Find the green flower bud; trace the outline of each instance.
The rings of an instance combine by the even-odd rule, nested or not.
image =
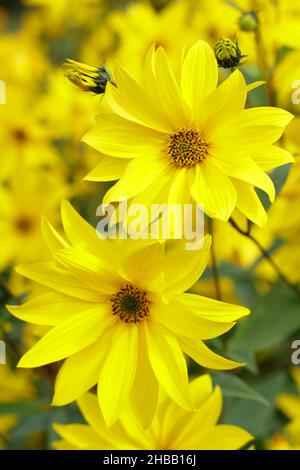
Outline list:
[[[232,40],[228,38],[222,38],[217,41],[214,48],[215,55],[219,66],[225,68],[233,68],[243,64],[246,60],[245,59],[246,56],[242,54],[238,44],[238,40],[236,39]]]
[[[115,86],[116,86],[111,74],[107,68],[103,66],[98,67],[98,68],[77,62],[68,58],[65,64],[67,71],[66,75],[71,82],[84,91],[91,92],[95,94],[103,94],[105,91],[107,83],[109,82]]]
[[[254,12],[247,12],[249,13],[244,13],[239,19],[239,25],[241,30],[246,31],[254,31],[258,28],[259,24],[259,21],[256,13]]]

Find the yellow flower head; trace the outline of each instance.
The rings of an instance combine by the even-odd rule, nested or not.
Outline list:
[[[105,92],[106,86],[108,82],[115,86],[115,82],[113,81],[112,76],[108,69],[103,66],[98,67],[98,68],[80,63],[68,58],[65,64],[68,70],[66,74],[68,78],[72,83],[80,88],[84,91],[91,92],[95,94],[102,94]]]
[[[117,202],[127,198],[133,203],[142,202],[146,204],[159,203],[178,204],[195,202],[204,206],[205,213],[213,218],[228,220],[235,207],[258,225],[266,223],[266,214],[253,186],[266,192],[272,202],[275,197],[275,189],[272,181],[266,172],[282,164],[293,161],[293,157],[279,147],[273,145],[280,137],[292,117],[287,111],[270,107],[245,109],[247,94],[255,85],[247,86],[242,74],[237,70],[218,87],[218,65],[212,49],[204,41],[199,41],[187,51],[176,75],[171,68],[163,48],[151,48],[145,64],[145,79],[143,84],[138,83],[121,67],[116,67],[115,78],[118,89],[108,85],[106,93],[107,100],[114,113],[99,115],[96,127],[85,135],[84,141],[104,154],[99,165],[86,178],[101,181],[120,179],[105,195],[104,203]]]
[[[204,375],[190,382],[189,388],[197,412],[189,412],[181,409],[164,394],[161,394],[158,407],[150,427],[146,430],[141,426],[128,409],[122,414],[120,421],[107,430],[95,396],[89,392],[78,400],[79,407],[88,424],[71,424],[65,425],[55,424],[54,428],[63,439],[54,443],[55,449],[95,449],[160,450],[236,450],[248,444],[253,438],[249,433],[240,427],[228,425],[217,425],[222,409],[222,395],[219,386],[213,390],[211,379],[209,375]]]
[[[84,221],[66,201],[62,207],[62,218],[67,240],[59,236],[47,222],[43,222],[43,232],[54,258],[53,262],[40,263],[29,266],[19,266],[18,272],[46,287],[45,293],[29,300],[22,306],[8,306],[9,310],[17,317],[28,322],[51,327],[42,339],[22,357],[19,367],[36,367],[67,358],[60,370],[56,381],[54,405],[64,405],[74,400],[98,383],[99,402],[106,425],[112,425],[118,418],[128,400],[132,399],[136,404],[138,418],[146,425],[151,421],[157,403],[158,383],[178,405],[190,411],[193,407],[189,393],[187,368],[183,352],[205,367],[215,369],[230,369],[242,365],[217,355],[208,349],[202,340],[213,338],[227,332],[238,319],[250,313],[246,308],[220,302],[185,292],[197,281],[206,267],[210,245],[210,237],[205,238],[203,249],[196,251],[185,251],[181,241],[171,250],[166,249],[165,244],[151,240],[120,240],[98,239],[94,228]]]

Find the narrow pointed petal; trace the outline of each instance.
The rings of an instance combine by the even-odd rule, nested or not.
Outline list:
[[[107,314],[103,307],[100,304],[99,307],[90,309],[80,313],[71,318],[66,320],[50,330],[27,352],[23,355],[17,367],[36,367],[58,361],[67,357],[83,349],[97,340],[105,330],[115,322],[115,318],[111,315]]]
[[[137,195],[146,189],[163,173],[167,166],[168,162],[161,159],[156,156],[148,156],[132,160],[128,165],[121,179],[109,190],[107,192],[104,197],[104,204],[123,201]]]
[[[38,283],[48,287],[54,290],[70,296],[91,302],[99,302],[102,298],[100,293],[84,285],[83,284],[80,279],[69,273],[63,269],[58,267],[55,263],[49,262],[39,263],[31,265],[22,265],[17,267],[16,271],[20,274]]]
[[[203,433],[203,437],[199,436],[199,439],[191,439],[191,443],[185,442],[189,449],[191,444],[193,449],[194,448],[201,450],[236,450],[240,449],[253,440],[253,436],[245,430],[237,426],[227,425],[218,425],[207,431],[207,433]],[[193,446],[193,440],[196,444],[196,447]]]
[[[167,295],[182,293],[194,285],[201,276],[205,269],[210,255],[211,240],[211,236],[206,236],[203,241],[203,246],[201,250],[192,251],[188,251],[184,249],[166,256],[165,264],[163,269],[167,286],[167,287],[164,293]],[[181,266],[181,270],[174,269],[174,266]]]
[[[272,145],[270,145],[263,148],[252,156],[253,160],[265,171],[269,171],[276,167],[290,163],[294,163],[295,159],[289,152],[282,148]]]
[[[28,300],[23,305],[17,306],[7,306],[8,310],[16,317],[24,321],[38,325],[54,326],[67,319],[71,318],[78,313],[85,311],[89,307],[97,307],[97,303],[89,303],[85,301],[56,292],[51,292],[51,291],[39,295]]]
[[[136,372],[138,341],[138,331],[136,325],[119,324],[115,328],[109,351],[107,351],[107,357],[100,373],[98,388],[98,395],[100,407],[107,426],[112,426],[117,420],[125,405],[132,387]]]
[[[191,188],[191,195],[197,203],[203,205],[204,212],[212,218],[217,218],[226,221],[230,218],[236,204],[237,195],[234,186],[228,177],[215,165],[211,162],[204,162],[197,166],[197,170],[195,179]]]
[[[128,160],[123,158],[111,157],[105,156],[101,156],[100,161],[95,167],[92,171],[87,174],[84,179],[88,181],[98,181],[103,182],[116,180],[122,177],[128,164]]]
[[[140,338],[139,343],[137,371],[131,394],[131,404],[132,410],[144,429],[148,428],[154,416],[158,402],[158,383],[149,360],[146,344],[145,332],[143,328],[141,328],[139,334]]]
[[[146,154],[151,154],[152,151],[156,151],[164,146],[166,136],[156,131],[124,119],[116,115],[108,114],[107,115],[99,116],[97,125],[86,134],[83,138],[84,142],[93,148],[104,154],[114,157],[129,159],[142,157]]]
[[[267,222],[267,214],[256,192],[253,187],[246,183],[240,180],[233,179],[233,183],[237,191],[237,202],[236,207],[250,220],[260,227],[264,227]]]
[[[106,100],[116,114],[124,118],[139,124],[159,131],[168,133],[172,131],[172,124],[159,105],[156,101],[152,99],[145,89],[135,80],[120,66],[117,66],[114,76],[118,86],[118,89],[108,84],[106,91]]]
[[[202,41],[199,41],[191,47],[187,53],[183,63],[181,86],[184,99],[193,111],[195,117],[203,101],[208,95],[214,91],[217,86],[218,78],[218,68],[216,59],[212,50],[206,42]]]
[[[42,218],[41,229],[43,237],[51,253],[54,254],[57,250],[68,247],[69,246],[68,244],[54,228],[47,219],[43,216]]]
[[[146,326],[146,331],[149,359],[157,379],[168,395],[181,407],[188,410],[192,410],[192,406],[188,384],[188,379],[186,362],[175,337],[166,332],[161,326],[153,322],[148,322]]]
[[[214,321],[221,322],[233,322],[248,315],[251,311],[249,309],[241,306],[227,303],[190,293],[184,293],[176,296],[176,300],[182,302],[185,306],[187,308],[199,314],[204,318]]]
[[[222,357],[211,351],[203,342],[185,338],[181,337],[179,343],[183,351],[189,356],[196,362],[203,367],[211,369],[222,370],[227,370],[243,366],[246,364],[236,362]]]
[[[182,303],[172,299],[168,304],[159,304],[151,309],[152,318],[161,324],[176,336],[183,336],[202,339],[210,339],[218,336],[226,332],[231,329],[234,323],[224,323],[211,321],[190,310]]]
[[[58,373],[55,383],[55,391],[52,403],[55,406],[63,406],[76,400],[95,385],[97,384],[99,376],[101,363],[103,362],[106,353],[105,348],[105,344],[107,347],[107,341],[105,337],[101,337],[98,341],[88,346],[84,349],[67,358]]]
[[[232,74],[202,102],[200,106],[197,106],[196,124],[198,128],[205,129],[205,133],[208,134],[216,128],[226,127],[237,119],[244,109],[247,96],[247,90],[244,78],[240,71],[237,70]]]

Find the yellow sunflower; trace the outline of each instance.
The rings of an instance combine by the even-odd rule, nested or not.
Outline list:
[[[248,309],[184,292],[198,280],[205,268],[209,254],[210,238],[206,237],[202,251],[185,251],[180,240],[176,249],[168,250],[165,244],[151,240],[113,240],[97,238],[95,229],[82,219],[66,201],[62,207],[62,220],[68,241],[64,240],[45,220],[43,226],[44,235],[55,261],[19,267],[18,272],[46,287],[45,293],[28,300],[23,306],[8,306],[9,310],[17,317],[30,323],[50,326],[50,330],[21,359],[19,367],[36,367],[67,358],[60,370],[56,381],[54,405],[64,405],[74,400],[98,383],[99,401],[106,425],[111,425],[117,420],[129,398],[135,401],[138,418],[144,423],[150,423],[157,404],[158,383],[179,406],[189,410],[193,407],[189,393],[187,368],[183,353],[187,354],[202,366],[215,369],[230,369],[242,365],[214,354],[202,341],[219,336],[232,328],[236,320],[248,314]]]
[[[199,41],[190,48],[183,58],[182,65],[175,75],[163,48],[151,49],[145,62],[145,79],[143,84],[138,83],[121,67],[116,68],[114,76],[118,89],[108,84],[106,98],[114,113],[100,114],[95,128],[86,134],[83,140],[103,154],[99,165],[87,176],[88,180],[97,181],[120,180],[105,194],[104,203],[116,202],[127,199],[134,203],[150,204],[155,203],[197,203],[203,205],[206,214],[213,218],[228,220],[234,209],[238,209],[256,224],[262,226],[266,221],[266,213],[253,187],[259,188],[267,193],[272,202],[276,196],[272,179],[265,173],[280,165],[293,161],[293,157],[287,152],[274,144],[281,136],[285,127],[292,120],[292,115],[285,110],[269,107],[245,109],[247,92],[257,84],[247,86],[242,74],[237,70],[218,87],[218,66],[211,48],[204,41]]]
[[[100,410],[95,395],[87,393],[78,400],[79,407],[88,424],[55,424],[54,428],[63,439],[55,442],[53,446],[57,449],[103,450],[108,449],[115,450],[120,449],[133,450],[137,449],[144,450],[235,450],[247,445],[253,438],[249,433],[240,427],[228,425],[217,425],[222,409],[222,395],[219,386],[213,390],[211,379],[209,375],[204,375],[191,382],[189,386],[193,402],[197,411],[191,412],[181,409],[164,394],[161,394],[158,407],[150,427],[145,431],[129,410],[125,410],[118,422],[108,430],[106,427]]]

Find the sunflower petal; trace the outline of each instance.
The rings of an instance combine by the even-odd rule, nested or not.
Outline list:
[[[119,323],[114,330],[114,335],[105,361],[100,374],[98,386],[98,395],[100,407],[107,427],[112,426],[117,420],[124,407],[133,384],[136,371],[138,340],[138,331],[136,325],[127,325]]]
[[[128,164],[128,160],[123,158],[111,157],[105,156],[101,156],[100,161],[95,167],[84,179],[88,181],[101,181],[99,182],[113,181],[121,178]]]
[[[202,205],[206,214],[213,218],[218,218],[222,220],[227,221],[231,215],[236,204],[237,195],[234,186],[228,177],[215,165],[211,161],[208,163],[204,162],[200,165],[198,165],[195,179],[191,188],[191,196],[195,199],[197,203]]]
[[[55,390],[52,405],[55,406],[63,406],[76,400],[95,385],[97,384],[99,376],[101,363],[103,362],[106,352],[106,338],[102,335],[101,340],[91,344],[84,349],[67,358],[58,373],[55,383]],[[73,374],[75,370],[77,374]]]
[[[215,90],[218,80],[218,68],[216,59],[212,50],[208,44],[204,41],[199,41],[191,47],[185,56],[183,64],[181,85],[183,97],[192,110],[196,114],[201,106],[201,104],[206,97]]]
[[[240,367],[246,364],[238,363],[228,359],[222,357],[211,351],[203,342],[181,337],[179,340],[179,343],[183,351],[189,356],[196,362],[203,367],[219,370],[226,370],[235,368]]]
[[[83,137],[83,141],[90,146],[102,153],[115,157],[129,159],[142,157],[146,154],[157,151],[163,147],[167,136],[156,131],[124,119],[116,115],[110,114],[99,116],[97,125],[92,129]]]
[[[147,340],[149,359],[157,379],[160,383],[168,395],[181,407],[188,410],[192,410],[191,400],[188,383],[187,367],[185,360],[175,337],[170,335],[169,333],[156,323],[152,322],[148,322],[145,326]]]
[[[102,332],[112,325],[116,319],[111,315],[107,315],[103,306],[100,305],[96,308],[88,309],[60,323],[49,331],[28,351],[24,355],[19,362],[18,367],[36,367],[58,361],[67,357],[83,349],[97,340],[101,336]]]
[[[205,269],[210,255],[211,240],[211,236],[206,236],[203,241],[203,246],[201,250],[189,251],[184,249],[174,253],[167,254],[165,264],[163,268],[165,279],[167,286],[166,290],[164,291],[165,295],[171,295],[181,293],[193,286],[201,276]],[[181,266],[181,270],[174,269],[174,266]]]

